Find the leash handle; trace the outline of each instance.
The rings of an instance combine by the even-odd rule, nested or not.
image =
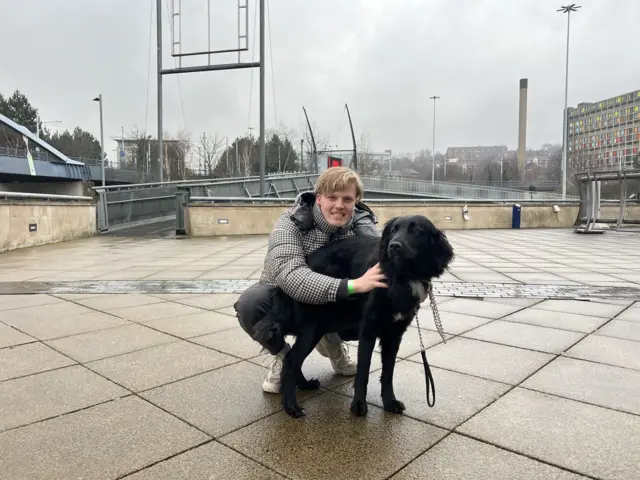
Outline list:
[[[428,361],[427,360],[425,351],[421,349],[421,354],[423,362],[425,374],[426,389],[427,399],[427,403],[429,407],[433,407],[435,404],[435,385]],[[432,397],[432,400],[429,399]]]

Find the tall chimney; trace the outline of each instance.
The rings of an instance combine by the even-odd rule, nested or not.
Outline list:
[[[520,79],[519,102],[519,116],[518,139],[517,162],[518,179],[521,180],[523,179],[526,155],[526,133],[527,111],[527,101],[528,79],[524,78]]]

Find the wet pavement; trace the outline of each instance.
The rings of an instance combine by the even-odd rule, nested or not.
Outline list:
[[[569,230],[449,231],[457,256],[451,271],[434,284],[447,343],[438,336],[427,302],[417,316],[435,381],[436,405],[427,406],[417,322],[405,335],[396,367],[395,391],[408,408],[402,417],[382,411],[379,395],[379,357],[374,356],[369,391],[369,416],[356,419],[348,414],[353,379],[334,374],[329,361],[314,351],[303,367],[306,375],[321,380],[321,391],[298,393],[309,416],[295,421],[282,412],[278,397],[261,392],[266,357],[238,326],[232,306],[241,291],[259,278],[267,237],[176,239],[165,229],[148,229],[140,235],[124,233],[0,254],[0,409],[0,471],[5,479],[127,478],[144,479],[387,479],[449,478],[507,479],[640,478],[640,234],[577,235]],[[356,358],[356,342],[349,349]]]

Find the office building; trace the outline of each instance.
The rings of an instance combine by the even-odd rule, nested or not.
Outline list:
[[[568,108],[568,156],[567,160],[568,170],[575,172],[595,170],[631,169],[633,165],[633,160],[638,154],[640,146],[640,90],[592,103],[581,103],[575,108]]]

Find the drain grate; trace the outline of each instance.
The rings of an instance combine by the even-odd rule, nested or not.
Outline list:
[[[218,293],[241,293],[255,283],[256,280],[131,280],[114,281],[81,280],[83,281],[0,282],[0,294],[65,294],[69,293],[86,294],[150,293],[186,293],[195,294]],[[500,297],[509,298],[560,298],[586,300],[595,299],[629,299],[640,301],[640,288],[607,286],[565,285],[483,283],[464,282],[434,282],[434,293],[439,296],[448,296],[472,298]]]

